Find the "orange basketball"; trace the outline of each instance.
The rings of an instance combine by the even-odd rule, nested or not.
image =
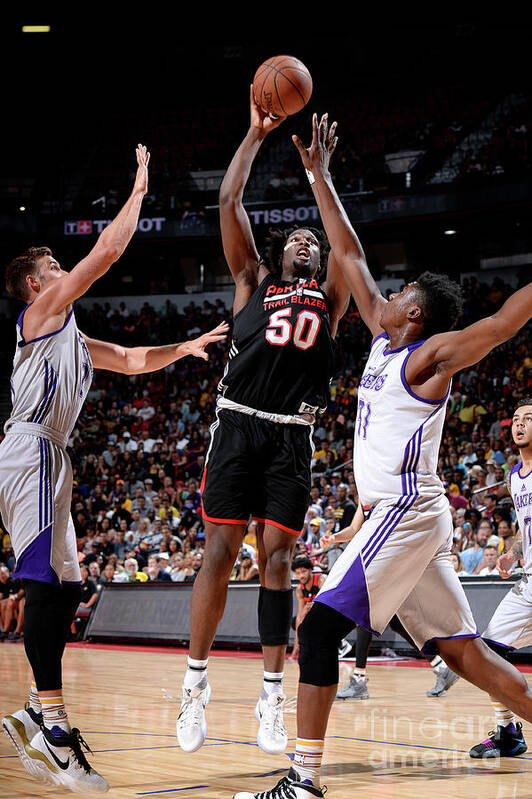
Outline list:
[[[266,60],[257,70],[254,77],[253,86],[256,101],[263,111],[277,117],[295,114],[307,104],[311,96],[313,85],[311,76],[305,65],[297,58],[285,55],[280,55]]]

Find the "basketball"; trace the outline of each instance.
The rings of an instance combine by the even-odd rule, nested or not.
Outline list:
[[[266,60],[256,71],[253,82],[253,88],[256,102],[264,112],[278,117],[295,114],[307,104],[312,94],[313,85],[311,76],[306,66],[297,58],[286,55],[279,55]]]

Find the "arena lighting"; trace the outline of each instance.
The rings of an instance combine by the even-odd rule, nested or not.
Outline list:
[[[26,210],[25,206],[20,206],[19,209],[19,211],[24,212]]]
[[[51,26],[47,25],[26,25],[22,26],[22,33],[49,33],[51,30]]]
[[[457,234],[458,231],[457,231],[453,229],[449,229],[444,231],[444,235],[451,236]]]

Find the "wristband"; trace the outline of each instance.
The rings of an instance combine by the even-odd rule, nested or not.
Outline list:
[[[315,178],[311,170],[305,169],[306,174],[310,185],[314,184],[315,180]]]

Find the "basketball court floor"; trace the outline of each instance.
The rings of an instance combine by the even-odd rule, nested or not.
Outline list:
[[[175,728],[185,656],[183,650],[174,650],[80,644],[70,645],[64,659],[64,693],[72,726],[78,726],[94,753],[88,760],[110,783],[109,799],[130,799],[141,797],[192,799],[232,797],[238,790],[260,791],[272,787],[289,766],[288,756],[267,756],[255,743],[257,725],[253,713],[262,679],[262,662],[257,653],[216,653],[210,658],[209,677],[214,692],[208,708],[208,736],[205,746],[194,754],[184,754],[177,745]],[[469,748],[484,738],[494,725],[486,695],[461,679],[442,698],[430,699],[424,694],[433,684],[433,674],[423,661],[388,661],[368,664],[370,700],[335,702],[326,740],[323,781],[331,799],[343,799],[360,796],[369,799],[479,797],[486,799],[532,798],[532,724],[523,724],[531,751],[520,758],[478,762],[467,757]],[[22,644],[1,644],[0,649],[0,715],[21,708],[26,700],[29,674]],[[44,786],[29,777],[3,734],[0,738],[0,798],[5,799],[64,796],[70,792]],[[298,666],[290,660],[286,665],[285,691],[289,698],[285,721],[293,749],[296,728],[295,701]],[[352,664],[341,664],[341,680],[346,681]]]

